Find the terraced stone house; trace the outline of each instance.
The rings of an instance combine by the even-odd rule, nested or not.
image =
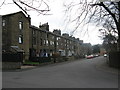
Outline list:
[[[83,41],[75,38],[76,37],[68,36],[70,35],[66,33],[62,34],[61,35],[61,30],[56,29],[52,32],[49,31],[49,24],[47,23],[43,24],[38,27],[31,25],[31,20],[30,16],[25,15],[22,11],[18,12],[5,15],[2,16],[2,50],[5,51],[11,51],[11,47],[17,47],[21,50],[23,50],[24,54],[24,58],[25,60],[29,60],[32,57],[36,57],[36,53],[39,53],[41,57],[42,55],[42,53],[47,53],[49,57],[50,56],[54,53],[58,53],[62,56],[68,56],[66,57],[74,56],[78,56],[82,55],[81,51],[83,51],[82,48]]]
[[[28,17],[21,11],[19,12],[14,13],[5,15],[2,16],[2,50],[5,51],[11,51],[11,47],[17,47],[21,49],[22,50],[24,50],[25,58],[26,59],[30,58],[29,57],[29,31],[30,21],[30,17]]]

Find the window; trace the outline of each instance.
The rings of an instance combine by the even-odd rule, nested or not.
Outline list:
[[[46,45],[46,40],[44,40],[44,45]]]
[[[36,37],[33,37],[33,45],[36,45]]]
[[[54,46],[54,41],[53,44]]]
[[[61,39],[59,38],[61,37],[57,37],[57,40]]]
[[[2,21],[2,26],[5,26],[5,20]]]
[[[54,45],[54,41],[50,41],[50,44],[51,46]]]
[[[36,31],[34,29],[33,31],[33,35],[36,35]]]
[[[49,42],[50,41],[46,40],[46,44],[48,47]]]
[[[21,20],[19,23],[19,29],[22,30],[23,28],[23,22]]]
[[[23,42],[23,37],[22,33],[23,27],[23,22],[19,21],[19,28],[20,32],[19,39],[19,44],[22,44]]]
[[[21,35],[20,34],[18,40],[20,45],[21,44],[23,43],[23,36]]]
[[[68,39],[67,42],[68,43],[69,43]]]
[[[56,42],[57,46],[59,45],[58,41],[57,44]]]
[[[54,36],[52,36],[53,41],[54,40]]]
[[[66,40],[63,41],[66,42]]]
[[[49,38],[49,35],[47,33],[47,38]]]
[[[52,41],[50,41],[50,45],[52,45]]]
[[[66,43],[65,46],[67,46]]]
[[[58,37],[58,41],[59,40],[62,38]]]
[[[69,49],[69,45],[67,45],[67,49]]]
[[[41,43],[40,43],[42,47],[43,43],[42,44],[43,41],[41,37],[40,41],[41,39]]]

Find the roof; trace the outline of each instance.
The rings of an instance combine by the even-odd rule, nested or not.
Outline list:
[[[8,14],[2,15],[3,16],[11,16],[16,14],[21,13],[26,17],[28,17],[26,14],[21,11],[17,11],[19,12],[16,12]]]
[[[11,46],[11,50],[12,49],[17,52],[23,52],[25,51],[21,49],[17,46]]]
[[[55,36],[61,37],[69,40],[76,41],[77,41],[76,38],[72,37],[74,38],[66,37],[62,36],[49,31],[43,30],[42,29],[32,25],[29,27],[35,29],[33,30],[38,30],[44,32],[49,33]]]

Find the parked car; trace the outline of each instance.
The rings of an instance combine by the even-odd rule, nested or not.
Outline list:
[[[94,55],[89,55],[85,57],[88,59],[94,58]]]
[[[107,54],[104,54],[104,57],[107,57]]]
[[[94,57],[98,57],[100,55],[96,54],[95,53]]]
[[[96,54],[95,57],[98,57],[100,55]]]

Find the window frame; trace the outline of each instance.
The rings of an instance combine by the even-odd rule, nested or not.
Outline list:
[[[19,21],[19,30],[23,30],[23,22],[21,21]]]
[[[23,44],[23,35],[19,35],[18,39],[18,43],[21,44]]]
[[[2,26],[5,27],[6,25],[6,20],[4,18],[2,21]]]

